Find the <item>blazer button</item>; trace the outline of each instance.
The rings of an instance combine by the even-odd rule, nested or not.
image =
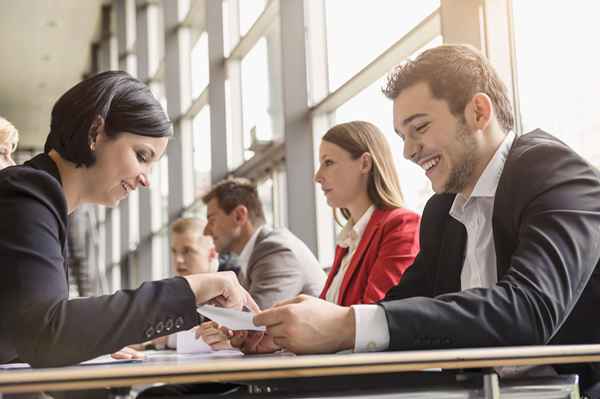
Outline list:
[[[155,332],[154,328],[151,326],[145,330],[145,334],[146,338],[150,339],[151,338],[154,336]]]
[[[168,332],[172,330],[173,328],[173,320],[172,318],[168,318],[165,324],[165,330]]]
[[[175,327],[176,329],[180,329],[182,328],[184,324],[184,320],[183,317],[180,316],[175,319]]]
[[[164,323],[161,321],[157,323],[155,327],[156,334],[161,334],[164,328]]]
[[[452,344],[452,340],[449,338],[444,338],[443,340],[443,344],[446,345],[450,345]]]

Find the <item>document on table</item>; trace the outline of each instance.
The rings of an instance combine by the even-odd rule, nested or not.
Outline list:
[[[121,363],[134,363],[141,362],[143,359],[115,359],[110,356],[112,355],[103,355],[96,358],[85,361],[73,366],[77,366],[98,365],[103,365]],[[0,371],[6,370],[27,369],[32,367],[27,363],[10,363],[0,365]]]
[[[231,330],[242,330],[265,331],[265,326],[256,326],[253,322],[254,313],[218,307],[210,305],[202,305],[197,308],[197,311],[202,315],[210,319]]]
[[[196,336],[196,328],[186,331],[181,331],[176,333],[176,347],[177,353],[183,354],[190,353],[208,353],[213,351],[210,346],[204,342],[202,338]]]

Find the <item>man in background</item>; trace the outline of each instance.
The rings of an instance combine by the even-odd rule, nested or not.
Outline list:
[[[240,270],[238,277],[242,286],[248,290],[261,309],[269,308],[277,302],[302,294],[318,296],[324,286],[325,274],[317,260],[307,246],[299,239],[286,229],[273,229],[265,225],[265,218],[261,202],[256,188],[249,180],[236,178],[224,180],[216,185],[202,198],[207,207],[207,224],[205,234],[212,236],[217,251],[237,254]]]
[[[217,252],[210,236],[206,236],[203,232],[206,226],[206,222],[198,218],[181,218],[172,223],[170,239],[171,244],[172,266],[174,273],[179,276],[184,276],[199,273],[216,272],[219,265]]]

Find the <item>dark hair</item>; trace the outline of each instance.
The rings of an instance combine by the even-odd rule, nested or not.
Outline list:
[[[462,119],[466,105],[476,93],[484,93],[489,96],[493,104],[499,124],[506,133],[514,128],[513,110],[508,96],[507,89],[488,60],[477,50],[471,46],[465,45],[442,45],[423,52],[414,61],[409,60],[395,68],[388,76],[383,92],[387,97],[393,100],[404,90],[419,82],[427,82],[434,98],[445,100],[448,104],[452,114]]]
[[[163,137],[172,135],[171,122],[158,101],[146,85],[122,71],[108,71],[96,75],[82,81],[63,94],[52,108],[50,132],[46,141],[44,150],[47,154],[52,149],[56,150],[63,158],[80,166],[92,166],[96,160],[89,143],[95,139],[92,125],[98,116],[104,118],[104,127],[108,136],[115,138],[121,133],[126,132],[149,137]]]
[[[230,178],[220,182],[211,188],[209,192],[202,197],[202,201],[207,204],[215,197],[219,206],[224,212],[228,214],[241,204],[247,208],[250,219],[254,225],[260,225],[265,223],[265,219],[262,204],[259,198],[256,186],[250,180],[243,178]]]

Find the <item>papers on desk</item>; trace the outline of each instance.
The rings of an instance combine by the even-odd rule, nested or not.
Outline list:
[[[265,326],[256,326],[253,322],[254,313],[218,307],[210,305],[202,305],[197,308],[197,311],[202,315],[210,319],[231,330],[242,330],[265,331]]]
[[[78,366],[97,365],[102,365],[120,363],[133,363],[142,362],[142,359],[115,359],[110,356],[112,355],[103,355],[96,358],[88,360],[78,364]],[[32,367],[27,363],[10,363],[6,364],[0,365],[0,371],[6,370],[27,369]]]
[[[207,353],[212,352],[212,348],[201,339],[203,338],[196,338],[196,329],[192,329],[187,331],[181,331],[176,334],[176,343],[177,353],[183,354],[194,353]]]

